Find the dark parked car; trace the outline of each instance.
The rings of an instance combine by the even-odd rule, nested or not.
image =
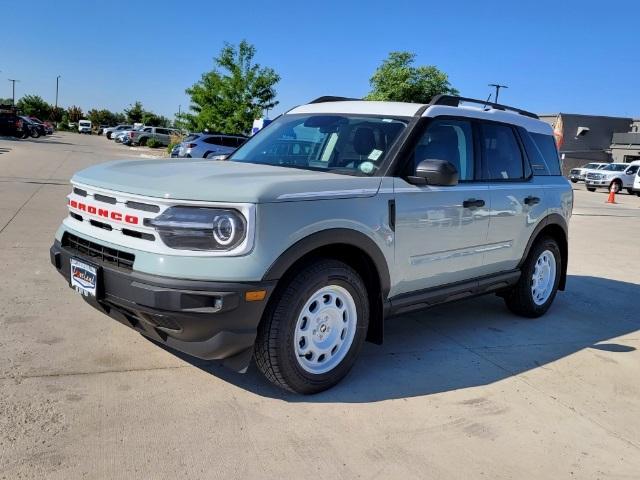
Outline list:
[[[23,129],[24,127],[22,119],[17,114],[17,110],[14,106],[8,105],[0,105],[0,135],[7,136],[11,136],[21,138],[23,135]]]
[[[54,133],[54,129],[52,124],[51,123],[47,121],[43,121],[33,116],[31,116],[27,117],[32,121],[43,126],[47,135],[50,135]]]
[[[46,130],[43,124],[38,123],[25,116],[20,117],[23,121],[23,125],[26,125],[27,129],[23,129],[23,138],[29,135],[35,138],[46,135]]]

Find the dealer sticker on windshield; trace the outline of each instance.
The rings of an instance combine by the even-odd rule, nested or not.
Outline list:
[[[80,293],[85,296],[96,296],[97,286],[97,268],[80,261],[74,258],[70,259],[71,273],[71,287]]]

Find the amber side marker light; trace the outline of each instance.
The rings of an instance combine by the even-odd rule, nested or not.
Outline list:
[[[245,294],[245,300],[248,301],[263,301],[266,296],[266,290],[259,290],[255,291],[247,291]]]

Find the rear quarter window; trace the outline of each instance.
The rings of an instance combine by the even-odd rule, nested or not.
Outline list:
[[[529,132],[525,130],[522,135],[524,144],[535,176],[550,176],[561,175],[560,160],[554,137],[550,135]]]

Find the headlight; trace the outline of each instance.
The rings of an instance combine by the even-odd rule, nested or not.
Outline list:
[[[177,206],[169,208],[156,218],[152,219],[145,219],[145,225],[155,228],[164,243],[169,247],[182,250],[229,251],[240,245],[245,238],[247,231],[247,222],[244,216],[235,210],[215,208]]]

